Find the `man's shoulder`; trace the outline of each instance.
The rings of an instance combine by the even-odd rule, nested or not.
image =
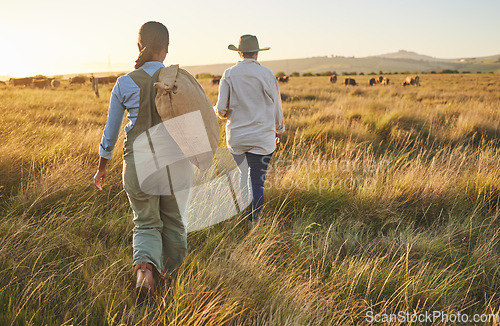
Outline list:
[[[257,65],[256,64],[254,70],[258,71],[258,75],[259,75],[267,80],[274,80],[275,78],[274,74],[271,69],[268,68],[260,64]]]
[[[274,78],[274,74],[270,68],[260,65],[260,68],[266,73],[270,75]]]
[[[238,65],[239,64],[233,64],[235,65],[228,67],[230,68],[226,68],[223,74],[224,77],[229,76],[230,72],[235,69]]]
[[[239,69],[246,70],[257,71],[261,73],[271,73],[272,75],[272,71],[268,68],[264,66],[258,61],[254,59],[243,59],[245,60],[239,62],[235,65],[235,69]]]
[[[256,61],[252,64],[245,62],[241,61],[226,69],[223,74],[224,78],[228,78],[233,72],[237,75],[244,74],[253,74],[265,77],[266,78],[274,79],[275,78],[274,74],[271,69],[261,65],[260,63]]]

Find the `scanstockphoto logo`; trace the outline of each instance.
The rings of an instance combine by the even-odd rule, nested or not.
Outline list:
[[[195,111],[169,120],[150,128],[136,138],[133,144],[134,165],[141,190],[149,195],[175,195],[182,216],[189,232],[196,231],[221,222],[234,216],[249,205],[248,190],[240,191],[240,170],[246,171],[248,166],[246,160],[237,166],[227,148],[218,148],[212,165],[205,171],[195,169],[193,178],[193,171],[194,167],[190,160],[196,157],[212,157],[212,151],[200,111]]]
[[[377,314],[372,311],[367,311],[365,317],[365,321],[370,324],[375,323],[394,324],[392,323],[413,324],[432,323],[455,324],[467,324],[471,323],[476,324],[481,323],[496,324],[500,322],[500,314],[472,314],[472,315],[458,311],[453,313],[441,311],[426,311],[419,313],[412,313],[405,311],[400,311],[396,313],[381,313]]]

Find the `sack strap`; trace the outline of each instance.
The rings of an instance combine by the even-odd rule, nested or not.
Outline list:
[[[161,78],[161,82],[160,80],[154,84],[155,87],[162,90],[166,93],[171,92],[174,88],[179,66],[178,64],[174,65],[170,65],[169,67],[163,68],[160,74]]]

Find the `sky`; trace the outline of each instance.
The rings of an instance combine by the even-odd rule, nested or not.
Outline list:
[[[76,1],[68,0],[22,1],[0,0],[0,75],[18,77],[39,74],[53,75],[60,74],[132,70],[138,54],[137,43],[138,30],[143,23],[152,20],[162,22],[170,31],[170,48],[165,64],[177,63],[183,66],[236,62],[239,58],[234,52],[227,49],[228,44],[237,44],[241,34],[257,34],[261,47],[270,46],[271,50],[260,54],[261,61],[335,55],[360,57],[395,52],[402,49],[441,58],[479,57],[500,54],[500,0],[425,0],[415,1],[397,0],[358,1],[314,0],[288,0],[216,1],[188,0],[138,1],[124,0],[116,1],[94,0]]]

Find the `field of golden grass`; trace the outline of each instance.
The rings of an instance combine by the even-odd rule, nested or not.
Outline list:
[[[366,324],[366,315],[407,313],[414,314],[437,311],[449,314],[500,314],[500,213],[499,209],[500,191],[500,76],[496,74],[447,75],[421,75],[421,87],[401,87],[404,76],[390,75],[392,86],[367,86],[368,76],[355,76],[361,86],[330,85],[327,77],[299,77],[281,86],[286,127],[283,143],[273,156],[266,184],[266,202],[260,227],[246,237],[244,224],[236,217],[214,226],[188,235],[189,254],[177,274],[170,291],[160,290],[158,300],[150,305],[136,305],[132,287],[132,213],[121,184],[121,134],[103,191],[98,193],[91,184],[98,160],[97,150],[105,123],[111,86],[100,87],[101,97],[96,99],[88,85],[46,90],[1,87],[0,144],[0,325],[343,325]],[[218,89],[207,80],[200,81],[214,104]]]

